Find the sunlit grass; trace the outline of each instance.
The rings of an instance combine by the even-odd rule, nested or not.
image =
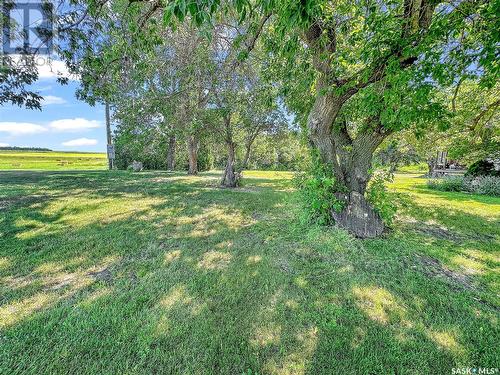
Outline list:
[[[218,188],[219,172],[209,172],[193,177],[182,173],[150,172],[4,172],[0,177],[0,374],[111,374],[124,373],[215,374],[450,373],[452,367],[465,366],[497,367],[500,250],[499,243],[500,198],[430,191],[416,174],[399,174],[390,186],[400,209],[394,225],[382,239],[360,241],[337,229],[308,226],[296,219],[298,211],[290,173],[245,171],[243,186],[235,190]]]
[[[449,212],[458,211],[469,213],[480,216],[489,221],[500,220],[500,199],[496,197],[483,196],[474,194],[453,192],[440,192],[433,190],[427,189],[426,184],[427,179],[415,174],[399,174],[393,183],[388,186],[396,191],[410,194],[413,202],[421,206],[434,207],[439,207],[445,209]]]
[[[353,292],[357,299],[359,308],[366,313],[369,318],[382,324],[387,324],[393,320],[400,321],[406,317],[406,313],[405,309],[388,290],[378,287],[371,286],[369,287],[357,287],[353,288]]]

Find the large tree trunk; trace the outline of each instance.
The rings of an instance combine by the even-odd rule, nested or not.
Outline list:
[[[340,212],[332,212],[336,225],[347,230],[356,236],[362,238],[375,237],[381,234],[384,229],[383,221],[366,200],[365,193],[370,176],[369,172],[371,165],[373,153],[377,147],[387,135],[377,119],[371,119],[366,130],[360,133],[353,139],[348,132],[346,122],[338,120],[338,115],[344,101],[343,97],[336,97],[330,94],[318,94],[308,118],[309,137],[321,156],[322,161],[332,167],[338,183],[346,187],[347,193],[336,193],[337,198],[343,201],[344,209]]]
[[[198,138],[194,135],[190,135],[187,142],[188,146],[188,153],[189,165],[188,174],[191,175],[196,175],[198,172],[198,158],[199,142]]]
[[[343,176],[344,184],[347,188],[348,193],[344,194],[337,194],[337,198],[341,199],[344,203],[344,207],[342,211],[338,212],[331,212],[337,226],[347,230],[351,233],[360,238],[368,238],[380,236],[384,229],[384,225],[380,216],[365,199],[366,188],[370,177],[370,170],[373,153],[373,146],[360,142],[363,135],[357,137],[353,144],[352,152],[348,157],[340,158],[340,167],[343,171]]]
[[[366,200],[363,194],[356,191],[351,191],[350,193],[345,195],[343,198],[346,204],[343,210],[339,212],[333,211],[332,215],[338,227],[345,229],[354,235],[359,238],[371,238],[379,236],[384,231],[384,224],[380,216],[370,205]]]
[[[175,169],[175,163],[176,143],[176,138],[174,134],[169,137],[169,141],[167,155],[167,170],[172,171]]]

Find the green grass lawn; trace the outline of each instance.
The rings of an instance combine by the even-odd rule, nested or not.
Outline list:
[[[18,151],[0,150],[0,170],[98,170],[107,169],[107,158],[105,153],[62,152],[52,151],[43,152],[41,151]]]
[[[381,239],[356,240],[340,230],[305,225],[297,220],[298,208],[289,173],[245,172],[244,186],[234,190],[218,188],[219,174],[207,173],[191,178],[179,173],[145,172],[139,173],[95,171],[65,172],[1,171],[0,175],[0,374],[451,374],[454,367],[499,367],[500,257],[500,198],[427,190],[424,179],[412,174],[399,175],[390,186],[397,194],[399,213],[392,230]]]

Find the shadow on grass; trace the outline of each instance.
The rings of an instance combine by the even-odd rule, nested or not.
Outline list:
[[[0,274],[2,278],[0,370],[10,373],[206,373],[210,374],[261,373],[297,374],[364,373],[444,373],[459,365],[495,366],[496,313],[476,302],[472,291],[449,289],[449,285],[408,266],[407,257],[414,255],[414,238],[393,237],[368,241],[354,240],[341,231],[302,226],[292,220],[294,208],[280,189],[289,182],[252,178],[245,187],[265,186],[258,195],[243,191],[237,193],[211,187],[211,177],[186,178],[175,174],[151,173],[109,175],[102,172],[69,173],[14,176],[8,181],[11,197],[42,192],[49,195],[37,202],[18,201],[6,208],[2,224]],[[454,220],[451,213],[444,220]]]

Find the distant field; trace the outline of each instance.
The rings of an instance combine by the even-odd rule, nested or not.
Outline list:
[[[0,151],[0,170],[97,170],[106,168],[107,162],[105,153],[89,153],[67,152],[47,152],[19,151]]]

